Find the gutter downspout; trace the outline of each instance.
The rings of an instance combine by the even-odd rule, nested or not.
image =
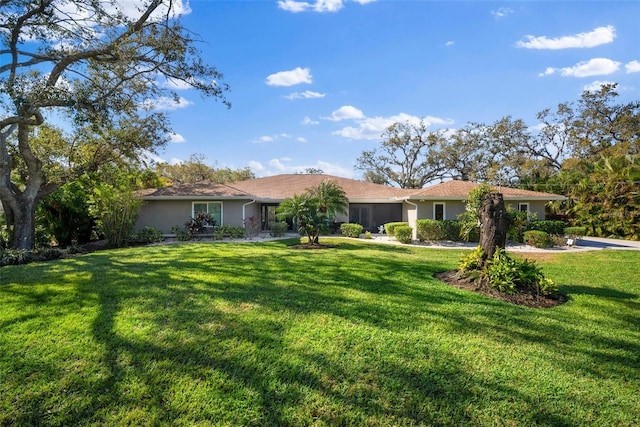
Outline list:
[[[402,200],[402,201],[407,203],[415,208],[416,215],[415,218],[417,221],[418,205],[404,198],[394,198],[397,200]],[[415,223],[414,222],[413,226],[409,220],[409,224],[412,228],[412,236],[413,240],[417,240],[417,228]]]

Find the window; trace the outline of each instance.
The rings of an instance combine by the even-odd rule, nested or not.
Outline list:
[[[529,203],[518,203],[518,211],[521,212],[529,214]]]
[[[216,226],[223,225],[222,218],[222,202],[193,202],[192,209],[192,216],[195,217],[197,213],[201,212],[205,212],[211,215],[215,221]]]
[[[434,203],[433,208],[433,219],[438,220],[444,220],[446,215],[445,207],[445,203]]]

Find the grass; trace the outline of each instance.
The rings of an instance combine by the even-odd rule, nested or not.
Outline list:
[[[444,285],[431,277],[434,272],[454,269],[461,251],[378,245],[356,240],[336,240],[337,248],[318,250],[292,250],[284,242],[242,243],[190,243],[106,251],[58,261],[0,268],[0,425],[332,425],[638,425],[640,410],[640,252],[610,251],[555,255],[540,262],[549,277],[560,283],[570,302],[552,309],[537,310],[515,306]]]

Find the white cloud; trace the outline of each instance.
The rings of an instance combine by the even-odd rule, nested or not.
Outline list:
[[[308,84],[312,83],[312,76],[309,68],[304,68],[298,67],[292,70],[278,72],[267,76],[266,84],[270,86],[291,86],[303,83],[307,83]]]
[[[315,121],[310,118],[311,117],[305,116],[302,122],[302,124],[307,125],[317,125],[321,122],[318,121]]]
[[[558,72],[565,77],[586,77],[604,75],[609,75],[619,70],[621,63],[607,58],[594,58],[590,60],[581,62],[571,67],[559,68],[548,67],[544,72],[539,74],[539,76],[547,76]]]
[[[285,96],[285,98],[293,100],[294,99],[308,99],[323,98],[327,95],[325,94],[311,91],[307,90],[308,91],[300,92],[296,92],[292,93],[289,95]]]
[[[314,164],[294,165],[290,164],[293,160],[290,158],[285,157],[272,159],[267,162],[267,167],[258,161],[251,161],[248,163],[250,168],[255,172],[257,176],[271,176],[279,174],[283,174],[304,173],[304,171],[311,168],[314,169],[320,169],[325,173],[331,175],[352,178],[354,177],[354,173],[353,169],[349,168],[348,169],[322,160],[318,161]]]
[[[507,16],[515,12],[511,9],[507,7],[502,7],[498,9],[491,11],[491,13],[494,17],[498,18],[502,18]]]
[[[329,117],[325,117],[325,119],[333,121],[338,121],[352,119],[359,119],[364,118],[363,112],[355,107],[348,105],[341,107],[331,113],[333,114]]]
[[[305,12],[308,11],[321,13],[328,12],[336,12],[342,9],[347,0],[316,0],[313,2],[294,0],[281,0],[277,2],[279,8],[283,10],[295,13]],[[362,5],[374,2],[376,0],[350,0],[354,2]]]
[[[583,87],[583,91],[598,92],[601,88],[602,86],[610,84],[614,84],[614,82],[608,81],[602,81],[596,80],[591,83],[584,86]]]
[[[177,133],[169,133],[169,142],[172,143],[182,143],[186,142],[186,139],[181,135]]]
[[[633,60],[626,64],[625,67],[627,73],[633,73],[640,72],[640,61],[636,60]]]
[[[549,49],[554,50],[572,48],[589,48],[613,42],[615,35],[615,27],[610,25],[605,27],[599,27],[590,32],[583,33],[555,38],[548,38],[545,36],[535,36],[529,35],[525,36],[524,40],[518,41],[515,46],[530,49]]]
[[[456,43],[453,41],[448,41],[445,43],[445,47],[449,47],[454,45]]]
[[[407,122],[418,125],[422,121],[428,127],[432,125],[448,125],[454,122],[449,119],[445,119],[431,116],[427,116],[422,118],[404,113],[388,117],[374,117],[358,120],[357,126],[348,126],[332,133],[335,135],[341,136],[345,138],[359,140],[375,140],[379,139],[386,129],[394,123],[402,123]]]
[[[166,110],[170,111],[187,107],[194,103],[182,97],[176,99],[169,97],[161,97],[154,100],[147,100],[143,102],[142,107],[148,110]]]
[[[298,142],[304,143],[308,141],[303,137],[297,137],[296,140]]]
[[[274,142],[281,139],[289,139],[293,137],[289,134],[285,133],[279,133],[281,134],[268,135],[264,135],[257,138],[252,141],[252,142],[257,144]]]

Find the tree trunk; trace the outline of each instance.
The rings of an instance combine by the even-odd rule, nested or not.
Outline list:
[[[13,247],[17,249],[26,250],[33,249],[35,244],[35,214],[37,203],[37,201],[21,200],[19,203],[19,212],[15,214],[14,218],[13,239]]]
[[[502,193],[490,193],[485,196],[481,210],[480,245],[484,253],[480,267],[484,267],[486,260],[492,257],[498,248],[504,249],[506,241],[506,237],[510,222],[510,217],[506,209]]]

